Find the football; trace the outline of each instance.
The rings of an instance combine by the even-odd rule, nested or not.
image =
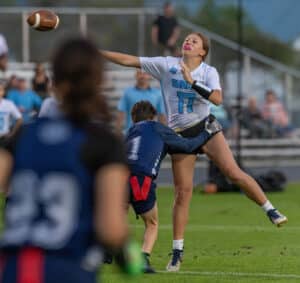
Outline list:
[[[57,28],[59,24],[59,18],[54,12],[47,10],[38,10],[40,11],[35,11],[28,16],[27,20],[28,24],[33,28],[40,31],[47,31],[52,30]]]

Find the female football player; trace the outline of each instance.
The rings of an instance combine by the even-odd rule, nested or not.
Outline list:
[[[183,57],[140,57],[109,51],[100,51],[105,58],[115,63],[126,66],[140,68],[147,72],[160,81],[168,119],[168,124],[171,128],[184,137],[193,137],[203,130],[204,122],[209,113],[209,102],[218,105],[222,103],[222,93],[217,70],[204,62],[209,50],[209,41],[202,33],[191,33],[185,38],[181,48]],[[175,199],[173,209],[173,250],[172,257],[167,266],[167,271],[178,271],[182,260],[184,232],[188,218],[189,206],[192,195],[194,170],[197,151],[192,154],[172,154],[172,163],[173,177],[175,188]],[[220,169],[224,175],[241,188],[249,198],[262,207],[272,222],[278,226],[287,222],[287,218],[276,210],[268,200],[260,187],[253,178],[239,168],[224,137],[223,133],[219,132],[210,139],[201,149]]]

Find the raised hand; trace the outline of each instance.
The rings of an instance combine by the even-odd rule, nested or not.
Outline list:
[[[194,80],[193,79],[191,75],[191,72],[187,65],[182,61],[180,63],[181,67],[181,71],[184,79],[189,83],[192,84]]]

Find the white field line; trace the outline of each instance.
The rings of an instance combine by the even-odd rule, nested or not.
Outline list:
[[[202,231],[200,230],[224,231],[228,230],[229,233],[233,230],[238,231],[272,231],[281,230],[296,231],[300,231],[300,227],[296,226],[290,226],[287,224],[282,227],[278,228],[273,225],[271,223],[265,227],[263,226],[238,225],[187,225],[186,228],[187,231]],[[159,229],[162,230],[168,230],[172,229],[172,224],[159,224]],[[144,225],[138,224],[133,224],[129,226],[134,229],[136,228],[139,229],[144,229]]]
[[[210,271],[180,271],[175,274],[182,275],[192,275],[207,276],[228,277],[235,277],[264,278],[288,279],[300,279],[300,275],[296,274],[286,274],[266,273],[253,273],[235,272]],[[169,272],[161,270],[156,272],[160,273],[169,274],[171,273]]]

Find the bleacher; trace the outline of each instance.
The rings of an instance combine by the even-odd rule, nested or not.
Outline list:
[[[276,139],[251,139],[243,138],[241,142],[241,159],[249,166],[295,166],[300,166],[300,138],[296,136],[292,138]],[[114,64],[106,64],[103,92],[107,97],[112,111],[116,113],[117,104],[125,88],[134,86],[135,82],[135,69],[118,66]],[[5,77],[15,74],[26,79],[27,79],[29,83],[33,75],[34,65],[29,63],[25,64],[11,63],[8,70],[5,74]],[[229,140],[229,143],[234,153],[236,153],[236,140]],[[199,167],[205,166],[206,160],[200,157],[198,164]],[[168,168],[170,167],[169,157],[167,158],[163,167]],[[151,83],[152,86],[159,87],[159,83],[154,79]]]

